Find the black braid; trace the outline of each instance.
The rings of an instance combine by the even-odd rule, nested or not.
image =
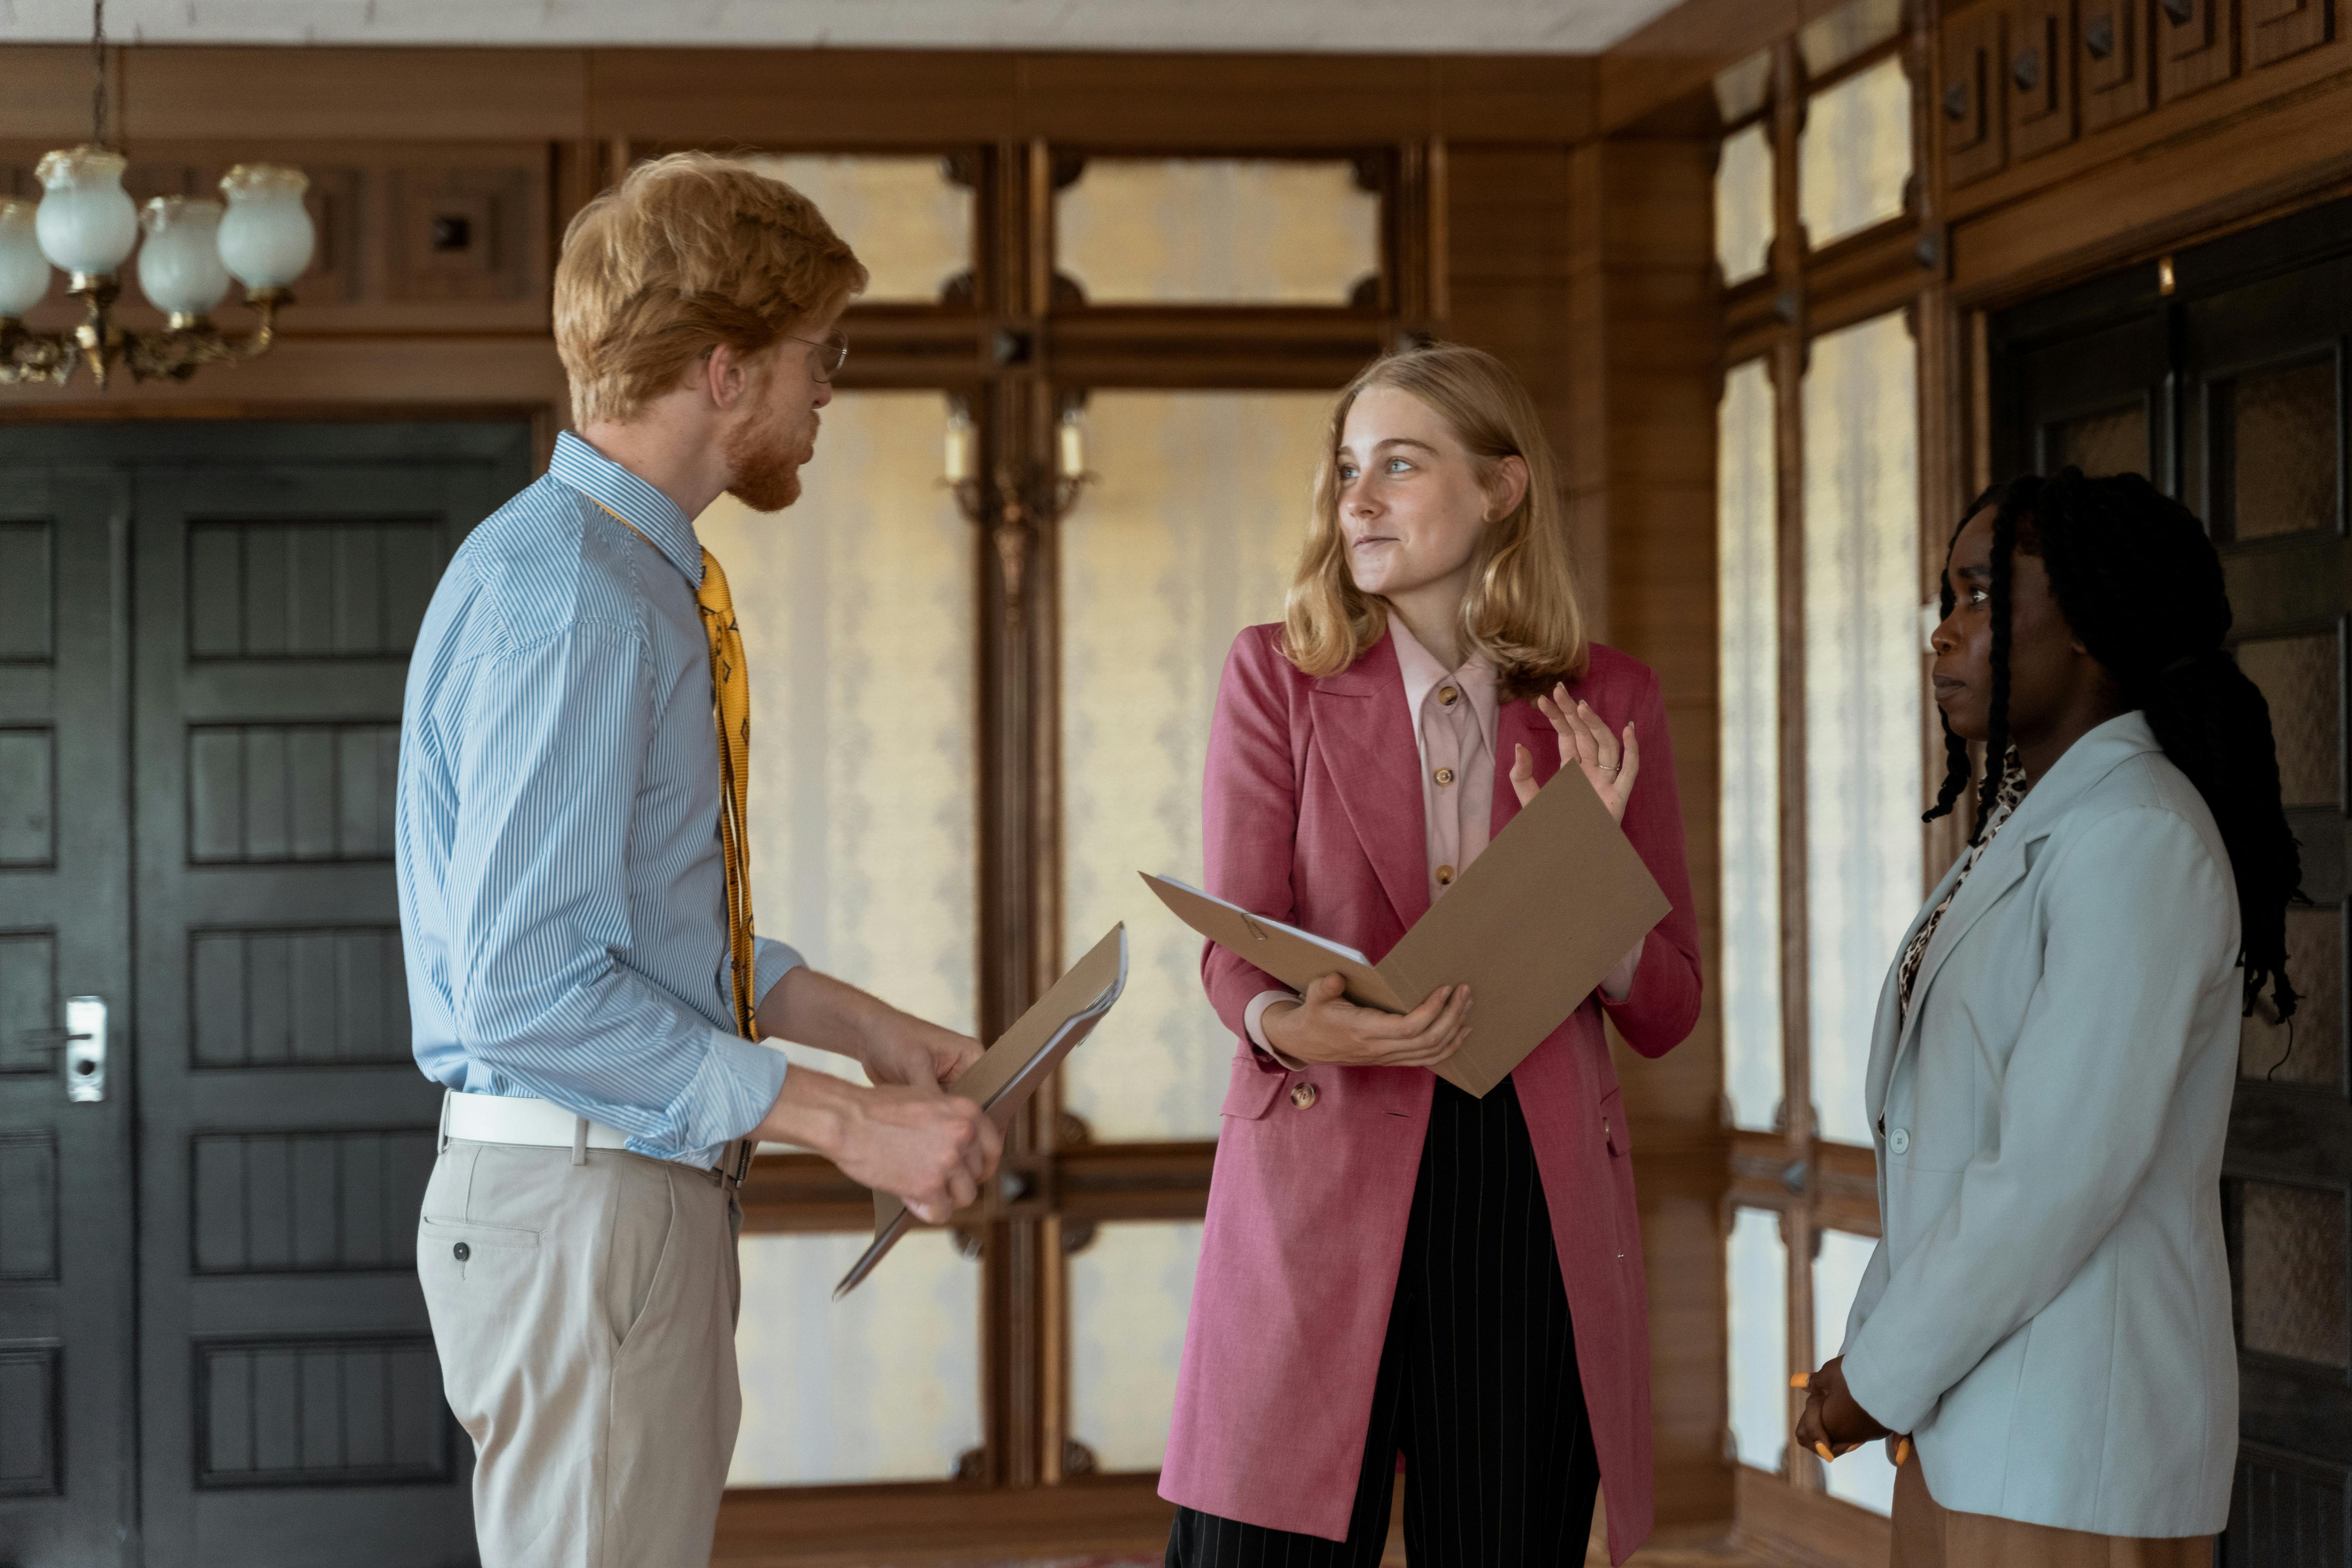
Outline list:
[[[2016,480],[2002,502],[2003,516],[2031,512],[2018,544],[2042,557],[2065,624],[2117,684],[2126,707],[2141,710],[2168,758],[2194,784],[2212,813],[2231,861],[2241,909],[2243,1008],[2249,1013],[2267,983],[2280,1019],[2292,1017],[2298,997],[2286,974],[2284,912],[2289,901],[2301,901],[2299,849],[2285,821],[2273,737],[2266,701],[2222,646],[2233,620],[2219,557],[2194,514],[2137,474],[2091,479],[2071,467],[2044,481]],[[1996,541],[1996,742],[2003,738],[2007,682],[2004,605],[2007,551]],[[2028,487],[2031,507],[2017,506],[2019,489]]]

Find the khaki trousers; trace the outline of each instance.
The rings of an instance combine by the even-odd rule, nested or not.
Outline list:
[[[429,1183],[418,1227],[417,1263],[451,1408],[477,1447],[473,1489],[477,1533],[484,1568],[672,1568],[707,1563],[741,1411],[732,1332],[740,1292],[735,1244],[740,1217],[732,1192],[705,1172],[623,1152],[484,1143],[446,1141]]]
[[[2212,1537],[2148,1538],[2109,1536],[1943,1509],[1929,1494],[1916,1452],[1898,1469],[1893,1509],[1891,1568],[2210,1568],[2213,1560]]]

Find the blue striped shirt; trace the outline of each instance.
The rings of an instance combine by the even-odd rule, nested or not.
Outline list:
[[[695,599],[703,557],[689,518],[659,490],[567,433],[560,437],[549,472],[473,531],[438,584],[416,641],[404,696],[397,792],[397,880],[416,1059],[428,1078],[464,1092],[536,1096],[627,1134],[631,1152],[709,1165],[766,1115],[787,1071],[783,1054],[735,1036],[719,821],[721,793],[707,643]],[[763,996],[800,958],[789,946],[759,942],[753,995]]]

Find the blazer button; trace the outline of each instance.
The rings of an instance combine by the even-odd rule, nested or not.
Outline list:
[[[1893,1153],[1899,1155],[1906,1153],[1909,1148],[1911,1140],[1906,1129],[1897,1127],[1888,1134],[1888,1147]]]
[[[470,1256],[470,1248],[467,1243],[461,1241],[455,1244],[453,1247],[453,1255],[456,1259],[462,1263],[467,1261]]]
[[[1303,1110],[1311,1108],[1317,1101],[1318,1090],[1314,1083],[1302,1081],[1293,1086],[1290,1092],[1290,1098],[1295,1107]]]

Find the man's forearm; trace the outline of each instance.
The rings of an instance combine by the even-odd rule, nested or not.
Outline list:
[[[896,1015],[896,1009],[869,994],[803,964],[795,966],[761,998],[755,1019],[762,1036],[793,1041],[864,1062],[867,1044],[877,1028]]]

